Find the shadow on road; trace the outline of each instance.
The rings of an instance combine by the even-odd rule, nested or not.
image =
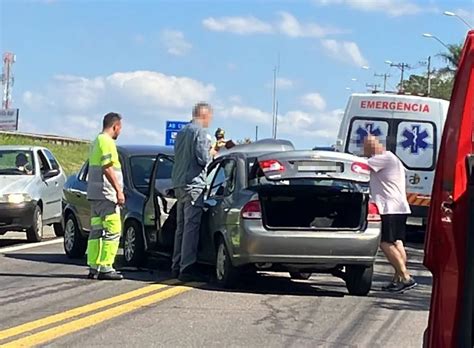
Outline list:
[[[72,259],[68,258],[65,254],[43,253],[7,253],[3,257],[19,260],[38,262],[42,263],[55,264],[72,265],[81,266],[85,266],[85,259]]]
[[[330,290],[326,290],[318,286],[317,282],[315,280],[303,281],[294,281],[287,277],[271,274],[271,275],[263,273],[261,274],[251,275],[243,277],[242,282],[234,289],[224,289],[216,285],[215,282],[211,282],[201,289],[220,292],[235,293],[242,293],[268,295],[280,295],[303,296],[339,297],[347,296],[347,292]]]
[[[0,239],[0,248],[5,247],[7,247],[22,244],[26,244],[27,242],[26,238],[24,239]]]

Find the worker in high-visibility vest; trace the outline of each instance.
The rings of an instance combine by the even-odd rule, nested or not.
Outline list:
[[[125,200],[123,189],[123,176],[115,141],[120,134],[122,128],[121,115],[114,113],[109,113],[104,116],[102,133],[99,134],[92,145],[89,160],[89,165],[87,195],[91,208],[91,230],[89,236],[87,250],[87,261],[89,268],[89,279],[97,278],[101,280],[120,280],[124,277],[115,271],[113,266],[119,245],[121,233],[121,222],[120,207],[124,206]]]

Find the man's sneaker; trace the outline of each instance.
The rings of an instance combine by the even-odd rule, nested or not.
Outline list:
[[[412,276],[407,281],[403,281],[399,282],[395,288],[393,288],[390,290],[389,291],[393,293],[402,293],[415,287],[418,285]]]
[[[120,274],[114,271],[113,272],[109,272],[105,273],[101,272],[98,274],[98,280],[122,280],[123,278],[124,277]]]
[[[92,269],[92,267],[89,271],[88,275],[87,276],[88,279],[96,279],[98,276],[98,271],[96,269]]]
[[[384,291],[392,291],[392,289],[396,288],[398,286],[398,282],[393,280],[392,281],[388,283],[383,286],[382,286],[381,290]]]

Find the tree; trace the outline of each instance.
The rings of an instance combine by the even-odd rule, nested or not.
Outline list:
[[[431,89],[430,96],[436,98],[450,100],[452,90],[454,81],[454,76],[448,76],[440,71],[436,71],[438,72],[434,72],[431,78]],[[427,91],[428,81],[426,76],[416,75],[411,75],[408,80],[404,80],[404,89],[406,93],[417,95],[427,95]]]
[[[439,56],[445,60],[447,64],[448,64],[446,68],[441,69],[441,72],[445,73],[449,73],[453,74],[456,71],[459,64],[462,50],[463,46],[462,44],[447,44],[449,51],[439,53]]]
[[[447,64],[447,66],[432,72],[431,77],[431,87],[430,96],[436,98],[450,100],[452,90],[454,82],[454,76],[460,61],[460,58],[462,50],[462,44],[448,44],[448,51],[439,53],[438,56],[444,59]],[[404,91],[407,93],[418,95],[427,95],[428,87],[428,80],[426,75],[411,75],[408,79],[403,81]]]

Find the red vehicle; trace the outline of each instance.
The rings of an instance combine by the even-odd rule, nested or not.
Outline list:
[[[473,347],[474,249],[474,126],[474,31],[470,31],[465,43],[456,77],[450,106],[443,134],[436,171],[426,237],[424,265],[433,273],[433,286],[428,327],[425,333],[425,346],[430,348]]]

